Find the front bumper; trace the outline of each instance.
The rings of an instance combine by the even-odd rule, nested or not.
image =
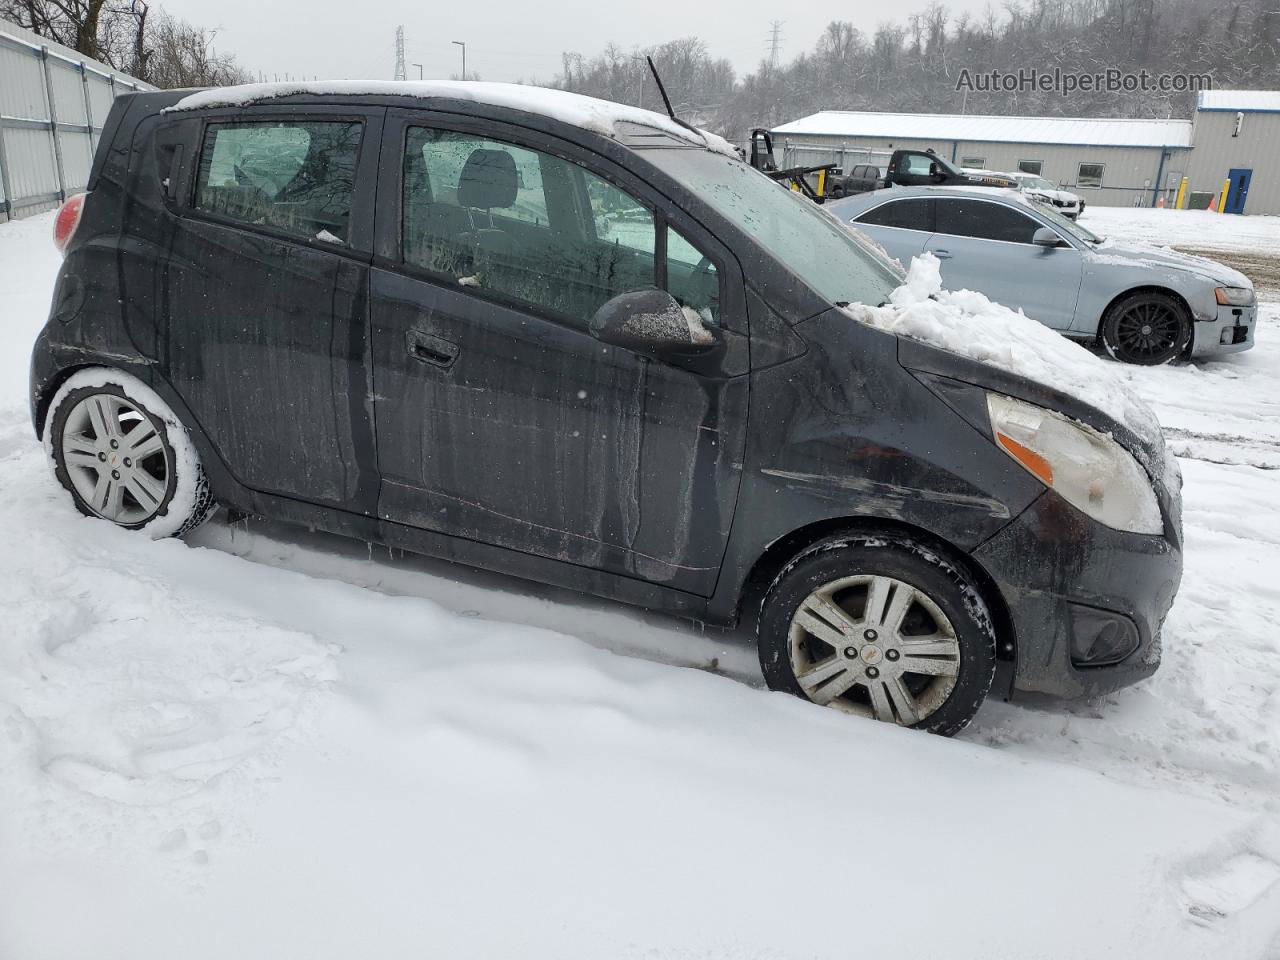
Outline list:
[[[1197,318],[1193,324],[1192,339],[1190,354],[1192,358],[1238,352],[1249,349],[1254,345],[1257,322],[1257,304],[1247,307],[1218,306],[1216,314],[1205,319]]]
[[[990,575],[1004,596],[1015,634],[1016,659],[1010,689],[999,692],[1007,696],[1030,693],[1072,698],[1101,696],[1154,674],[1160,662],[1160,629],[1181,581],[1182,553],[1173,538],[1122,533],[1091,520],[1051,492],[1046,492],[1004,529],[973,552],[973,557]],[[1083,662],[1104,630],[1133,638],[1112,662],[1094,666]]]

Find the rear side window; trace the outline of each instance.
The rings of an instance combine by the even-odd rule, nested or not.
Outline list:
[[[933,232],[931,205],[933,201],[926,198],[910,198],[887,202],[877,207],[858,218],[858,222],[874,225],[893,227],[928,232]]]
[[[286,121],[282,122],[210,123],[206,129],[197,176],[194,207],[209,213],[307,238],[336,243],[348,243],[353,189],[363,124],[355,122]]]
[[[1022,213],[999,203],[964,199],[938,198],[936,202],[937,233],[988,240],[1031,244],[1033,235],[1041,224]]]

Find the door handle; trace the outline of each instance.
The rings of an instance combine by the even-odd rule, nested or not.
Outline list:
[[[458,357],[459,349],[455,343],[419,330],[409,330],[406,335],[407,353],[415,360],[448,369]]]
[[[936,249],[931,252],[939,259],[948,259],[952,258],[952,254],[946,249]]]

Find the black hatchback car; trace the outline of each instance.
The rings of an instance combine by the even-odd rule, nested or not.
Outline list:
[[[722,141],[656,115],[553,91],[495,83],[268,86],[128,95],[113,105],[87,190],[59,211],[55,238],[65,254],[48,322],[33,348],[32,417],[61,481],[81,511],[156,536],[183,534],[218,506],[304,524],[715,623],[755,622],[768,685],[852,713],[948,734],[961,729],[990,691],[1094,695],[1148,676],[1159,663],[1158,631],[1180,581],[1179,492],[1162,479],[1165,450],[1090,406],[1035,382],[851,319],[844,304],[882,304],[901,279],[881,256],[826,214],[742,163]],[[1066,446],[1084,436],[1100,453],[1084,493],[1061,480]],[[1124,496],[1145,500],[1152,523],[1139,530],[1115,520]],[[1022,424],[1014,440],[992,425],[1005,415]]]

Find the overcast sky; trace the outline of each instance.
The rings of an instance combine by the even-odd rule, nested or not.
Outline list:
[[[490,0],[482,3],[395,3],[382,0],[160,0],[159,5],[181,18],[218,31],[215,49],[234,54],[245,67],[256,73],[328,78],[392,79],[395,26],[405,25],[407,63],[422,63],[425,78],[445,78],[460,71],[460,49],[449,41],[467,41],[467,73],[478,72],[485,80],[552,80],[559,70],[563,50],[594,56],[611,41],[628,50],[691,35],[704,40],[713,56],[730,58],[740,76],[752,70],[766,53],[771,20],[782,19],[782,59],[786,61],[811,48],[829,19],[847,19],[868,33],[886,18],[904,21],[909,12],[926,7],[927,0],[896,5],[877,0],[855,0],[835,6],[806,7],[769,0],[649,0],[643,3],[596,0]],[[984,10],[989,0],[950,0],[951,10]],[[409,78],[417,78],[417,67],[408,66]]]

